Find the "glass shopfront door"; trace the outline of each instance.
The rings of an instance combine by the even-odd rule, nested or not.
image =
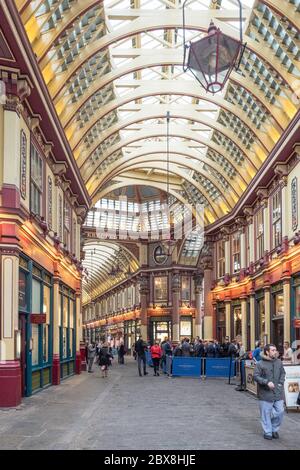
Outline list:
[[[154,343],[156,339],[162,341],[167,337],[171,338],[171,322],[172,321],[169,320],[165,321],[152,321],[151,336],[150,340],[152,344]]]

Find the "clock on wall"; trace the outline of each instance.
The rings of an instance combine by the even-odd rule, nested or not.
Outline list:
[[[165,264],[168,260],[168,255],[166,255],[161,245],[159,245],[155,247],[153,251],[153,257],[156,264],[161,265]]]

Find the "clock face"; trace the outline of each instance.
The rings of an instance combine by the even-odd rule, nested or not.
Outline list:
[[[168,257],[165,253],[161,245],[158,245],[154,250],[153,256],[156,264],[162,265],[166,263],[168,259]]]

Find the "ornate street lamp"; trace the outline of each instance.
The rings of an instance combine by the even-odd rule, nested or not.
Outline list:
[[[240,39],[239,41],[221,32],[214,24],[212,20],[210,23],[207,36],[197,41],[186,43],[185,36],[185,7],[187,0],[184,1],[183,8],[183,22],[184,44],[184,59],[183,68],[184,72],[189,70],[206,91],[214,94],[222,90],[233,68],[238,71],[246,45],[247,44],[243,44],[242,25],[242,3],[238,0],[240,16]]]

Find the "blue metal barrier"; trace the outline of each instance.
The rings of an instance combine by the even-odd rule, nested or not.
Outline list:
[[[221,377],[226,378],[235,376],[235,359],[227,358],[203,358],[203,375],[207,377]]]
[[[174,358],[173,356],[173,363],[172,376],[181,376],[200,377],[201,373],[201,358],[197,357],[179,357],[175,356]]]

